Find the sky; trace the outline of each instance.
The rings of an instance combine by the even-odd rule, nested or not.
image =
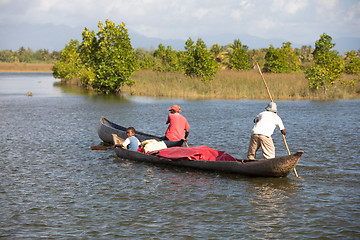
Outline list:
[[[163,39],[178,39],[185,40],[190,37],[194,38],[212,36],[238,35],[245,34],[268,39],[273,38],[285,39],[293,43],[304,44],[313,43],[320,38],[321,33],[325,33],[334,38],[351,37],[360,38],[360,0],[0,0],[0,25],[13,24],[17,25],[26,24],[44,24],[63,25],[74,28],[85,27],[97,31],[97,23],[108,19],[118,24],[124,22],[126,28],[145,36]]]

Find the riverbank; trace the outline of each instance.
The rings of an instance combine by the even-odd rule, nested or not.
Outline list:
[[[232,100],[239,99],[268,100],[269,97],[260,74],[257,70],[241,71],[235,71],[225,70],[219,71],[211,82],[203,82],[196,78],[190,78],[181,73],[168,72],[162,73],[145,70],[141,70],[134,73],[133,78],[136,82],[131,86],[126,85],[122,87],[122,92],[131,95],[157,97],[193,99],[227,99]],[[283,73],[279,74],[264,74],[268,86],[274,100],[309,100],[324,99],[323,90],[314,91],[310,90],[304,73]],[[343,74],[342,79],[326,91],[328,99],[349,99],[360,98],[360,83],[358,75]]]
[[[179,72],[156,72],[149,70],[139,70],[134,73],[132,77],[136,84],[129,86],[126,85],[121,88],[122,93],[130,95],[156,97],[194,99],[239,99],[268,100],[268,95],[258,70],[240,71],[235,71],[225,70],[219,71],[211,82],[203,82],[196,78],[190,78]],[[311,91],[308,86],[308,81],[305,77],[305,73],[295,73],[269,74],[263,73],[274,100],[309,100],[324,99],[323,91]],[[360,98],[360,84],[359,75],[343,74],[342,79],[327,91],[328,99],[351,99]],[[49,63],[0,63],[0,72],[47,72],[51,73],[53,64]],[[67,84],[74,85],[81,85],[77,80]]]
[[[52,72],[52,68],[53,64],[51,63],[7,63],[1,62],[0,65],[0,72]]]

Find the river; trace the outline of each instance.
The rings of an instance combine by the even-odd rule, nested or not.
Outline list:
[[[305,151],[296,168],[300,178],[296,178],[292,172],[287,178],[254,178],[171,167],[165,167],[119,159],[113,151],[91,151],[89,146],[101,144],[97,134],[97,126],[101,116],[124,126],[133,126],[139,131],[157,135],[163,135],[169,107],[179,104],[190,124],[189,146],[204,145],[227,152],[237,158],[245,158],[254,117],[266,107],[267,101],[239,100],[235,101],[215,100],[194,101],[177,99],[163,99],[129,96],[119,97],[99,96],[54,84],[58,81],[47,73],[0,73],[0,239],[360,239],[360,147],[360,100],[318,101],[277,101],[280,116],[287,130],[286,140],[291,152],[301,150]],[[277,156],[288,155],[280,132],[277,128],[273,136]],[[28,91],[33,96],[25,96]]]

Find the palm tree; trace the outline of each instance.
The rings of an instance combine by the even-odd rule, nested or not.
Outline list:
[[[226,53],[227,55],[226,47],[222,46],[220,46],[216,43],[214,44],[213,44],[209,51],[216,62],[219,64],[221,69],[225,69],[226,67]]]
[[[248,50],[248,46],[247,45],[243,45],[240,40],[241,39],[236,39],[233,44],[230,43],[228,44],[229,48],[230,54],[236,49],[241,49]]]
[[[302,62],[309,62],[313,60],[312,52],[313,50],[311,46],[312,45],[305,46],[307,45],[303,45],[300,50],[300,58]]]
[[[236,58],[240,57],[238,56],[234,56],[239,54],[239,52],[243,51],[248,52],[248,46],[241,43],[240,39],[236,39],[233,44],[229,43],[227,46],[227,54],[225,55],[226,59],[226,63],[227,67],[231,69],[234,67],[233,62],[233,57]],[[249,66],[245,67],[248,68],[248,67]]]

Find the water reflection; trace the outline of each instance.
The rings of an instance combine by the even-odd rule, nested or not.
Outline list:
[[[94,92],[92,92],[80,87],[71,85],[67,85],[60,82],[54,82],[53,86],[56,88],[60,89],[63,92],[61,93],[67,94],[84,95],[91,95],[96,93]]]
[[[268,238],[273,238],[280,239],[281,233],[276,230],[281,226],[288,225],[291,208],[289,205],[294,204],[301,191],[301,187],[299,187],[296,180],[292,180],[288,178],[280,179],[266,179],[266,182],[256,179],[250,182],[247,191],[251,196],[249,200],[250,207],[252,214],[260,217],[247,222],[248,227],[259,234],[260,233]]]
[[[65,94],[72,94],[77,95],[86,96],[86,99],[93,102],[98,102],[96,101],[107,103],[123,103],[131,101],[133,102],[144,103],[152,103],[155,107],[156,105],[157,104],[153,104],[159,101],[175,101],[178,103],[184,102],[186,100],[180,99],[157,98],[142,96],[133,96],[125,94],[113,95],[115,94],[106,95],[97,93],[97,92],[78,87],[79,86],[71,85],[67,85],[63,84],[60,82],[54,82],[54,87],[58,88]]]
[[[87,100],[91,102],[99,102],[109,104],[114,104],[130,102],[130,101],[126,96],[122,95],[116,96],[118,95],[105,95],[91,94],[86,97],[86,101]]]

